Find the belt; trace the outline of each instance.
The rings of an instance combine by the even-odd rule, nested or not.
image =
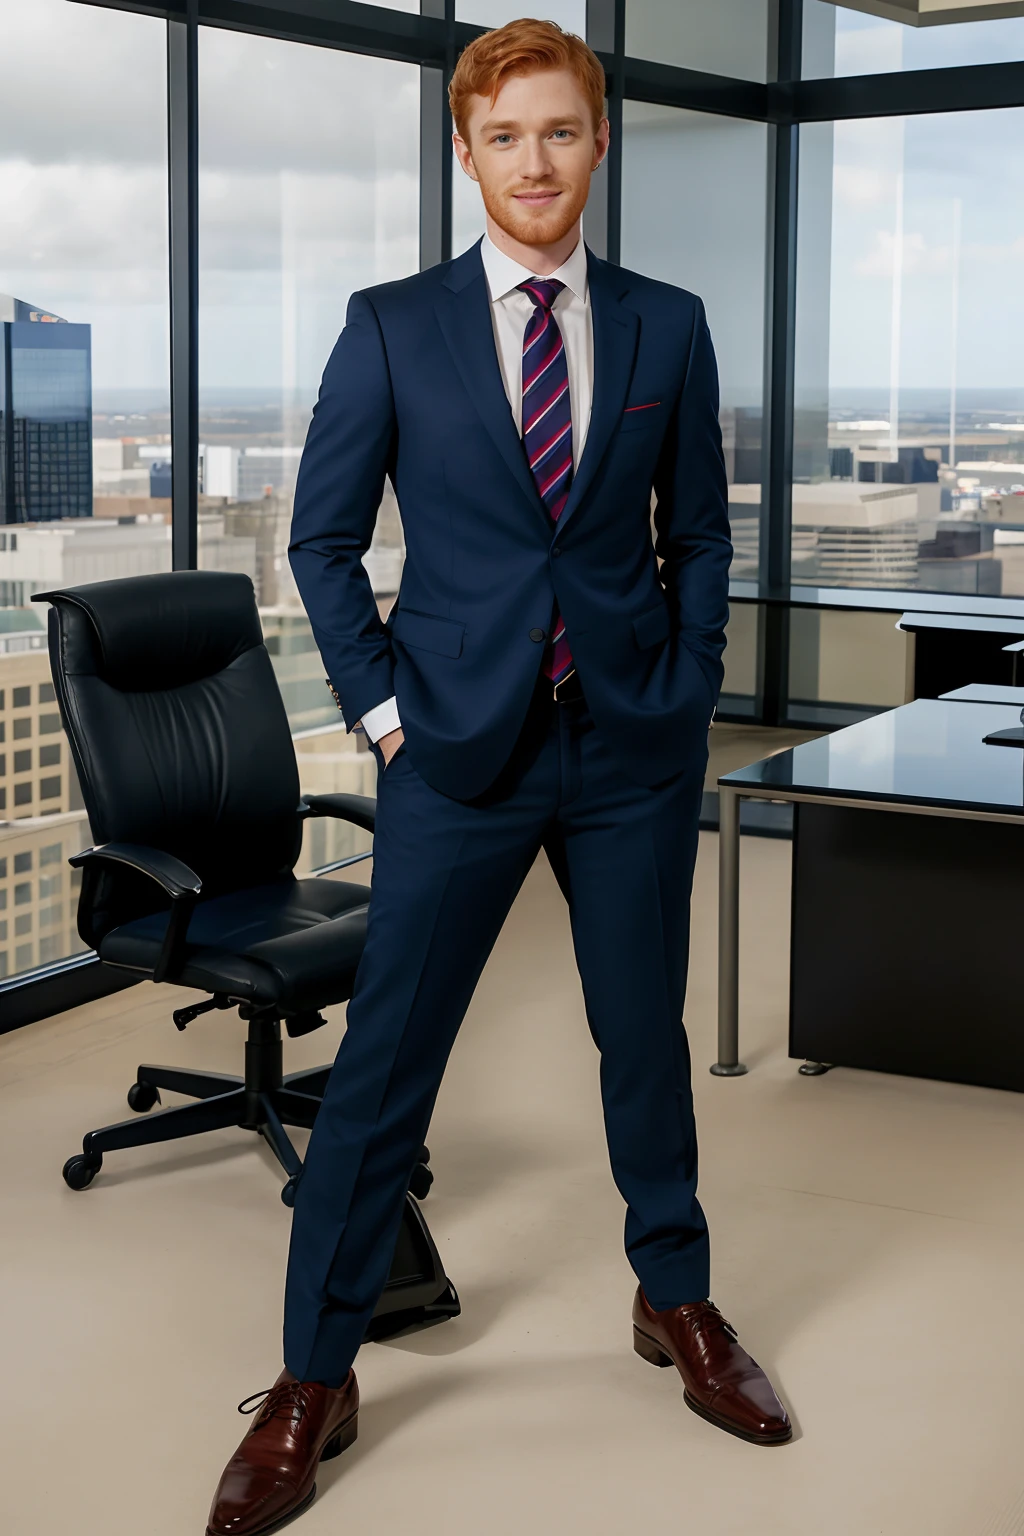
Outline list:
[[[553,686],[553,698],[556,703],[564,704],[584,702],[584,696],[578,673],[574,669]]]

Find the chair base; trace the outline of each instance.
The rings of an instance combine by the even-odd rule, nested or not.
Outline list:
[[[292,1205],[302,1165],[284,1126],[313,1127],[332,1068],[324,1067],[283,1075],[279,1018],[245,1007],[242,1011],[249,1023],[244,1078],[189,1069],[142,1063],[127,1098],[136,1115],[132,1119],[88,1133],[83,1140],[83,1152],[66,1162],[63,1172],[68,1187],[80,1191],[91,1185],[106,1152],[183,1138],[233,1125],[261,1134],[288,1176],[282,1191],[283,1202]],[[390,1275],[365,1334],[366,1341],[385,1338],[405,1329],[426,1327],[459,1316],[460,1304],[414,1196],[422,1200],[433,1181],[428,1149],[422,1146],[406,1198]],[[193,1102],[147,1114],[160,1100],[161,1088],[189,1096]]]
[[[83,1190],[91,1184],[107,1152],[175,1140],[229,1127],[238,1127],[260,1134],[289,1178],[281,1191],[284,1203],[291,1206],[302,1162],[284,1127],[312,1128],[332,1069],[328,1066],[283,1075],[280,1019],[272,1013],[246,1009],[249,1014],[244,1077],[141,1063],[127,1099],[136,1117],[85,1134],[82,1153],[68,1160],[62,1174],[70,1189]],[[423,1199],[433,1180],[427,1148],[422,1149],[410,1183],[411,1192]],[[161,1089],[189,1096],[194,1102],[146,1114],[159,1102]]]

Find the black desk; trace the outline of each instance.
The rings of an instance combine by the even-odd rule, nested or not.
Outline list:
[[[919,700],[720,777],[719,1060],[711,1069],[717,1076],[743,1073],[738,1053],[739,801],[746,797],[794,802],[790,1055],[815,1061],[1024,1090],[1024,967],[1021,963],[1021,919],[1024,912],[1024,752],[983,745],[987,732],[1019,724],[1020,708],[957,701]]]
[[[907,698],[939,698],[949,691],[973,682],[1011,685],[1018,681],[1018,669],[1011,646],[1024,638],[1024,616],[960,614],[925,612],[905,612],[896,625],[911,637],[907,661]]]
[[[1024,707],[1024,687],[1018,686],[981,683],[971,683],[941,695],[941,699],[975,703],[1016,705],[1019,709]]]

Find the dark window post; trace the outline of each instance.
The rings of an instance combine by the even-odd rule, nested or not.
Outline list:
[[[420,0],[420,14],[445,21],[446,67],[425,64],[421,66],[420,109],[420,269],[423,270],[451,257],[451,123],[447,99],[447,88],[452,66],[454,9],[454,0]]]
[[[167,21],[168,159],[170,262],[170,381],[172,472],[172,569],[194,569],[197,565],[198,451],[198,0],[188,0],[185,19]]]
[[[762,498],[759,583],[762,595],[770,600],[760,610],[757,714],[761,724],[777,727],[787,718],[790,615],[788,603],[791,569],[794,374],[796,298],[798,128],[788,112],[769,124],[768,255],[766,275],[764,421],[762,444]],[[772,0],[769,74],[781,83],[798,79],[801,65],[802,0]]]

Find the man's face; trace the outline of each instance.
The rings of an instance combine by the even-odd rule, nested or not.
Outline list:
[[[508,79],[493,103],[483,96],[473,96],[465,140],[456,133],[453,144],[463,169],[479,183],[487,213],[506,234],[525,245],[540,247],[557,243],[574,227],[586,204],[592,171],[601,163],[608,146],[608,121],[603,118],[595,133],[591,108],[573,74],[567,70],[546,70]]]

